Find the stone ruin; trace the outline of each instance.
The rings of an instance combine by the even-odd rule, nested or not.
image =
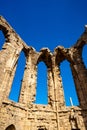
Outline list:
[[[87,40],[87,28],[85,25],[85,30],[84,32],[79,39],[74,45],[69,48],[65,48],[61,46],[59,46],[55,48],[53,53],[47,48],[43,48],[39,51],[41,52],[36,52],[33,48],[27,45],[12,28],[2,16],[0,16],[0,29],[4,35],[5,39],[5,42],[0,53],[0,130],[87,130],[87,70],[84,64],[82,57],[82,51],[85,44],[86,46]],[[69,61],[77,93],[79,101],[79,106],[73,106],[67,107],[65,104],[64,94],[62,84],[62,80],[60,74],[60,63],[65,60]],[[48,104],[46,105],[35,104],[34,101],[35,101],[36,89],[37,67],[38,63],[40,62],[42,61],[46,64],[48,76],[47,83],[48,81]],[[21,90],[19,100],[18,102],[11,101],[8,97],[10,92],[15,73],[17,65],[17,62],[22,51],[24,52],[26,59],[26,63],[24,71],[24,75],[21,86]]]

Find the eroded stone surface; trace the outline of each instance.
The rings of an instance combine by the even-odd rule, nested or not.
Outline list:
[[[87,70],[84,65],[82,58],[82,51],[83,47],[87,42],[87,27],[85,26],[86,29],[75,45],[74,45],[70,48],[65,48],[61,46],[56,47],[53,53],[52,54],[48,48],[43,48],[39,51],[41,52],[36,52],[35,49],[27,45],[15,32],[12,28],[6,21],[3,17],[0,16],[0,29],[3,33],[5,37],[5,43],[4,43],[1,51],[0,52],[0,130],[74,130],[72,129],[81,130],[86,130],[87,128]],[[60,69],[59,67],[61,62],[66,59],[70,62],[70,64],[71,68],[76,87],[77,92],[80,104],[80,106],[76,106],[68,107],[65,106],[64,91],[63,93],[62,80],[60,74]],[[37,64],[42,61],[46,64],[48,72],[48,105],[42,105],[34,104],[36,92]],[[18,59],[19,59],[20,53],[22,51],[23,51],[25,55],[26,59],[26,63],[25,67],[23,80],[22,82],[21,91],[20,95],[19,102],[16,103],[8,99],[8,98],[15,73],[16,68]]]

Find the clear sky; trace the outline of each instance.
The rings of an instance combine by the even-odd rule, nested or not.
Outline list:
[[[0,0],[0,15],[2,15],[4,17],[20,36],[29,46],[33,46],[37,51],[41,51],[39,50],[44,47],[48,47],[52,52],[56,46],[61,45],[67,48],[71,46],[77,41],[80,36],[84,31],[84,25],[87,24],[87,0],[13,0],[15,1],[9,0]],[[71,73],[69,69],[67,70],[68,72],[66,72],[66,67],[64,66],[68,63],[65,62],[64,65],[61,65],[62,70],[61,68],[62,77],[64,81],[63,86],[65,86],[64,89],[66,92],[65,91],[66,103],[68,105],[70,105],[69,97],[73,97],[72,98],[74,105],[77,105],[78,103],[75,92],[71,89],[70,91],[70,88],[74,88],[73,86],[73,82],[70,78]],[[83,54],[85,60],[86,66],[87,64],[87,55],[86,50],[87,52],[87,46]],[[0,33],[0,47],[1,47],[3,43],[1,32]],[[44,93],[44,91],[39,85],[39,92],[43,91],[43,93]],[[43,94],[43,101],[45,104],[46,102],[44,95],[46,95],[45,94]],[[40,101],[41,97],[39,98],[37,102],[40,103]],[[16,96],[15,95],[14,92],[12,95]],[[70,81],[69,83],[68,85],[68,81]],[[23,74],[22,72],[21,76]],[[17,80],[16,83],[17,85]],[[43,85],[43,80],[42,83]],[[71,91],[71,95],[70,93]]]

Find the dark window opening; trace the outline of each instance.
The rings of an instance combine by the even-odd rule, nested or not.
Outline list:
[[[66,60],[64,61],[60,64],[60,69],[62,80],[64,92],[66,106],[73,106],[71,105],[78,106],[79,104],[78,97],[76,91],[74,82],[71,70],[68,60],[67,62]]]
[[[23,52],[22,51],[18,60],[17,66],[14,78],[11,89],[9,96],[9,99],[14,101],[17,102],[19,101],[20,94],[22,81],[24,72],[25,62],[25,56]]]
[[[37,129],[39,130],[48,130],[46,128],[42,127],[42,128]]]
[[[1,50],[3,45],[5,41],[5,39],[4,35],[2,31],[0,31],[0,50]]]
[[[87,69],[87,45],[84,45],[82,53],[82,58],[85,66]]]
[[[45,130],[41,128],[39,129],[37,130]]]
[[[16,130],[14,125],[9,125],[11,126],[9,126],[4,130]]]
[[[48,104],[48,93],[47,80],[47,68],[44,62],[40,62],[38,65],[38,66],[37,70],[38,68],[37,73],[37,80],[36,93],[36,102],[34,103],[39,104],[46,104],[44,105]]]
[[[41,129],[37,129],[40,130],[48,130],[44,128],[39,128]]]
[[[71,129],[74,130],[81,130],[79,129]]]

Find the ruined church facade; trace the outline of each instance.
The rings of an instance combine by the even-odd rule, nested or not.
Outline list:
[[[4,35],[5,38],[5,42],[2,47],[2,50],[0,50],[0,130],[87,130],[87,70],[84,64],[82,57],[82,51],[85,44],[86,46],[87,40],[87,29],[86,27],[84,32],[79,39],[73,46],[69,48],[65,48],[61,46],[59,46],[55,48],[53,53],[47,48],[43,48],[39,51],[41,52],[36,52],[35,49],[27,45],[12,28],[2,16],[0,16],[0,29]],[[64,94],[62,85],[62,81],[60,73],[60,63],[65,60],[67,60],[70,64],[71,69],[79,101],[79,106],[75,106],[67,107],[65,104]],[[48,92],[48,104],[46,105],[35,104],[36,91],[37,77],[37,66],[42,60],[45,64],[47,68],[47,72]],[[9,99],[9,95],[15,74],[16,69],[17,65],[17,62],[22,51],[24,52],[26,60],[23,79],[21,84],[21,88],[19,100],[18,102],[15,102]]]

